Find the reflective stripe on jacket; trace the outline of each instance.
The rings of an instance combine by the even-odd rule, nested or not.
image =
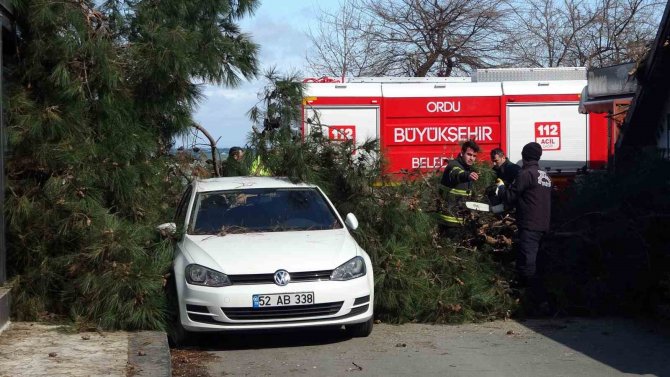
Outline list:
[[[440,213],[438,216],[439,220],[448,226],[460,226],[464,224],[464,223],[463,219],[458,217]]]
[[[250,169],[250,175],[255,176],[270,176],[272,175],[270,171],[265,167],[261,160],[261,156],[257,156],[255,160],[253,162]]]
[[[450,161],[442,176],[440,190],[445,200],[445,204],[441,214],[439,214],[439,218],[446,226],[460,226],[464,224],[464,217],[458,213],[464,210],[464,202],[468,199],[471,194],[471,182],[469,176],[472,171],[463,161],[460,155],[457,159]]]
[[[445,170],[441,179],[441,184],[447,188],[467,191],[468,196],[471,188],[471,182],[469,176],[472,171],[470,167],[466,165],[460,156],[458,158],[449,162]]]

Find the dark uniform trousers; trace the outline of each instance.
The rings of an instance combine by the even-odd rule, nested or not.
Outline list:
[[[518,232],[518,238],[516,258],[516,267],[521,284],[529,288],[532,301],[539,303],[545,301],[546,295],[541,281],[542,271],[537,271],[542,269],[542,256],[537,254],[540,249],[540,242],[545,232],[531,230],[524,228],[520,228]]]
[[[535,276],[537,271],[537,255],[541,239],[544,234],[542,231],[536,231],[520,228],[518,235],[518,251],[516,261],[516,267],[521,277],[526,280],[530,277]]]

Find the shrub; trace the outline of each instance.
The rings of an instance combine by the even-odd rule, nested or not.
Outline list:
[[[552,232],[545,243],[547,258],[547,286],[563,311],[570,313],[595,314],[653,314],[670,319],[670,292],[668,284],[670,280],[670,234],[667,230],[670,226],[670,162],[650,156],[641,155],[635,174],[621,174],[599,173],[581,177],[566,196],[571,199],[563,203],[557,214]]]

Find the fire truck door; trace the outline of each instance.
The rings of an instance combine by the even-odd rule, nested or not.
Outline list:
[[[337,141],[341,141],[347,139],[352,139],[359,145],[370,139],[379,139],[379,124],[380,114],[378,106],[371,106],[367,107],[359,106],[336,106],[328,107],[324,106],[310,108],[305,110],[305,130],[306,134],[310,134],[316,130],[321,124],[321,130],[324,136]]]
[[[539,166],[552,172],[573,172],[587,165],[588,147],[588,116],[578,113],[578,104],[553,104],[529,103],[527,104],[507,104],[507,137],[508,143],[506,152],[511,161],[521,164],[521,150],[526,143],[534,141],[542,145],[543,152]]]

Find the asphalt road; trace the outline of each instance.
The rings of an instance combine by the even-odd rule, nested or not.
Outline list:
[[[369,338],[348,338],[341,330],[322,330],[213,335],[200,338],[198,349],[209,354],[205,366],[210,376],[552,376],[606,376],[631,375],[670,376],[670,332],[656,324],[636,322],[632,320],[607,318],[609,319],[567,319],[515,321],[502,321],[454,326],[442,325],[407,324],[399,326],[378,324]]]

